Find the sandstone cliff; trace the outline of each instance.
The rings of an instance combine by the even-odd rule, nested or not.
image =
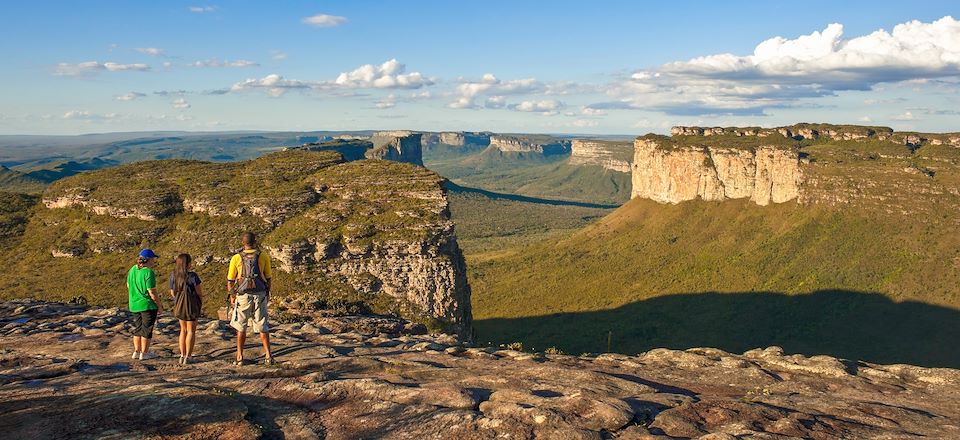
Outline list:
[[[488,146],[491,142],[489,133],[473,132],[445,132],[439,134],[439,143],[452,146],[463,146],[467,145]]]
[[[572,165],[596,165],[612,171],[624,173],[630,173],[634,152],[633,145],[629,142],[599,141],[595,140],[577,139],[572,141],[570,163]]]
[[[449,217],[443,178],[421,167],[387,161],[362,160],[344,163],[337,153],[290,150],[246,162],[217,164],[192,161],[142,162],[76,176],[56,182],[43,196],[43,207],[31,217],[22,241],[14,251],[35,261],[0,276],[10,286],[7,276],[30,280],[7,294],[67,298],[81,294],[99,302],[114,303],[123,298],[101,295],[102,286],[118,281],[139,247],[152,247],[166,258],[160,274],[169,275],[169,258],[182,251],[194,255],[203,278],[222,280],[228,259],[237,250],[239,234],[245,230],[257,232],[280,272],[277,277],[277,294],[320,304],[352,304],[383,313],[396,313],[457,333],[468,335],[471,323],[470,296],[465,267]],[[76,281],[65,285],[40,273],[57,269]]]
[[[492,135],[490,138],[490,146],[498,149],[503,152],[530,152],[549,155],[550,154],[563,154],[569,152],[570,146],[569,141],[564,141],[553,139],[527,138],[499,135]]]
[[[672,127],[672,137],[649,135],[636,139],[633,169],[633,196],[669,203],[695,199],[716,200],[747,197],[759,204],[778,203],[796,199],[800,202],[833,205],[854,205],[891,213],[908,214],[929,220],[938,205],[955,212],[960,191],[954,182],[960,175],[960,133],[900,133],[886,127],[877,127],[804,123],[783,127],[765,129],[754,127]]]
[[[329,140],[305,143],[298,147],[285,149],[285,150],[296,149],[306,151],[328,151],[340,153],[348,161],[360,160],[365,158],[410,163],[423,166],[422,155],[422,134],[408,131],[390,131],[388,132],[378,132],[369,138],[350,136],[344,136]]]
[[[329,151],[338,153],[342,155],[346,161],[351,161],[364,159],[367,151],[373,148],[373,142],[363,139],[333,139],[333,140],[305,143],[296,148],[301,150],[318,152],[323,151]]]
[[[668,138],[649,136],[635,141],[632,182],[632,196],[646,198],[665,203],[677,203],[698,198],[711,201],[720,201],[725,199],[748,198],[760,205],[785,202],[798,196],[801,175],[798,151],[774,146],[759,146],[754,149],[721,148],[675,144]]]
[[[397,131],[393,132],[379,132],[372,137],[373,148],[365,153],[365,157],[369,159],[389,160],[394,161],[412,163],[418,165],[423,166],[422,153],[422,143],[421,134],[407,131]]]
[[[711,348],[693,348],[683,351],[659,349],[633,356],[606,354],[573,356],[465,346],[448,337],[424,336],[403,320],[365,317],[331,317],[320,314],[275,325],[272,336],[277,367],[254,365],[260,359],[260,348],[247,349],[248,365],[233,367],[232,331],[223,322],[200,319],[195,358],[186,367],[176,367],[177,322],[169,316],[160,317],[152,348],[161,358],[145,361],[129,360],[130,316],[126,311],[26,301],[0,302],[0,426],[7,438],[51,439],[70,438],[256,438],[339,439],[372,438],[403,439],[439,438],[460,439],[555,439],[916,438],[957,438],[960,432],[960,370],[877,364],[821,356],[790,355],[775,347],[734,354]],[[280,302],[279,309],[297,308],[294,303]]]

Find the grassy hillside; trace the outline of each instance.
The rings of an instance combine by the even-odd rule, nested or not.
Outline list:
[[[404,298],[381,292],[388,288],[403,295],[407,286],[417,286],[419,273],[399,281],[376,265],[399,261],[422,261],[426,270],[461,264],[459,250],[452,245],[440,176],[421,167],[387,161],[367,160],[345,163],[338,153],[290,150],[243,162],[219,163],[183,160],[145,161],[81,174],[57,181],[46,189],[43,199],[57,201],[58,207],[39,206],[35,197],[0,193],[0,260],[7,262],[0,276],[0,299],[31,297],[64,301],[82,295],[93,304],[120,305],[127,303],[123,280],[139,249],[150,246],[162,256],[158,279],[165,282],[172,269],[172,258],[179,252],[191,253],[209,294],[203,311],[211,317],[222,303],[226,264],[239,247],[239,235],[246,230],[256,232],[266,248],[271,248],[277,270],[274,285],[278,296],[291,296],[332,309],[344,305],[422,319],[422,309]]]
[[[665,206],[646,200],[633,200],[602,220],[573,235],[547,240],[499,258],[470,261],[476,326],[480,342],[524,342],[524,346],[540,349],[554,346],[571,353],[603,351],[609,347],[615,351],[633,353],[656,347],[712,346],[734,351],[775,344],[791,352],[822,353],[881,362],[902,362],[960,367],[960,352],[951,349],[960,335],[960,236],[950,218],[913,223],[898,216],[792,203],[762,207],[741,200],[718,203],[697,201]]]
[[[39,197],[25,194],[5,192],[0,192],[0,246],[10,246],[19,242],[22,238],[31,211],[38,201]]]
[[[519,194],[528,196],[606,204],[618,205],[628,200],[630,195],[630,174],[609,171],[599,166],[575,166],[568,163],[568,155],[546,155],[535,153],[503,152],[492,147],[478,152],[467,150],[463,154],[425,155],[424,162],[427,167],[459,184],[499,192]]]
[[[525,246],[543,239],[573,232],[611,212],[613,208],[574,202],[567,202],[498,193],[462,187],[448,183],[448,197],[452,219],[455,223],[458,242],[471,263],[501,256],[506,252],[510,253],[517,252]]]
[[[33,161],[18,165],[14,169],[31,177],[44,182],[50,183],[60,179],[88,171],[96,170],[107,167],[119,164],[114,161],[103,160],[99,158],[93,158],[84,160],[44,159]]]
[[[0,165],[0,191],[5,191],[9,192],[35,194],[42,192],[46,185],[46,182],[17,171],[8,168]]]

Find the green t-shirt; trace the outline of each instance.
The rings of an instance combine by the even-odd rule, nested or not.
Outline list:
[[[154,271],[149,267],[139,268],[135,264],[128,272],[127,280],[129,299],[129,307],[131,312],[139,312],[158,309],[157,305],[150,297],[147,289],[151,289],[156,288],[156,279]]]

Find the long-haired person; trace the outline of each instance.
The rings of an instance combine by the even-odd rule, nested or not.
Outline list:
[[[180,328],[179,341],[180,358],[178,364],[183,365],[189,364],[195,345],[197,320],[201,314],[202,298],[201,280],[197,274],[191,270],[191,255],[183,253],[177,256],[175,260],[175,267],[169,279],[170,294],[174,299],[173,314],[179,321]]]

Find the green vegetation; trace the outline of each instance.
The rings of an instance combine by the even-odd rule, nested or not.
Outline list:
[[[635,199],[601,221],[573,235],[550,239],[501,257],[471,262],[475,324],[480,341],[498,343],[520,341],[529,346],[555,346],[567,352],[604,351],[608,330],[613,332],[613,350],[629,354],[660,346],[679,348],[708,345],[735,351],[776,343],[793,352],[826,353],[877,361],[911,361],[915,363],[959,366],[960,356],[943,351],[957,336],[957,317],[948,313],[960,304],[960,264],[960,237],[952,231],[956,224],[904,224],[900,219],[790,203],[761,208],[743,200],[718,203],[695,201],[673,206]],[[878,295],[857,292],[883,292]]]
[[[894,132],[890,127],[878,126],[868,126],[841,124],[811,123],[798,123],[793,125],[784,127],[793,131],[800,129],[811,129],[821,133],[832,131],[848,133],[860,134],[868,136],[884,135],[888,136]]]
[[[46,182],[17,171],[8,168],[0,165],[0,191],[14,192],[18,193],[37,194],[42,192],[46,185]]]
[[[550,237],[571,233],[611,212],[612,208],[510,195],[483,191],[452,185],[448,193],[451,215],[455,223],[458,241],[467,258],[469,267],[476,263],[492,257],[502,256],[504,252],[517,252],[525,246]]]
[[[0,246],[6,247],[14,245],[21,240],[31,211],[38,201],[38,197],[24,194],[14,193],[0,192]]]
[[[630,174],[607,170],[599,166],[588,166],[570,165],[568,156],[533,153],[503,152],[496,148],[491,147],[479,152],[468,152],[458,155],[452,154],[439,158],[428,156],[424,157],[425,166],[461,185],[499,192],[517,194],[528,196],[602,204],[621,204],[630,198]]]
[[[117,165],[116,162],[104,160],[97,158],[77,161],[54,158],[55,159],[43,159],[29,162],[17,165],[14,169],[27,175],[42,181],[48,183],[83,172],[95,170],[111,166]]]
[[[65,301],[82,295],[92,304],[123,306],[127,298],[122,281],[140,248],[153,247],[162,257],[158,273],[162,292],[176,253],[187,252],[195,258],[195,270],[207,282],[204,312],[211,317],[223,303],[226,262],[239,248],[239,235],[245,231],[257,232],[265,246],[276,248],[306,246],[303,250],[310,260],[294,252],[286,261],[274,260],[274,266],[298,265],[294,273],[275,272],[275,285],[278,296],[296,296],[306,303],[336,311],[361,309],[421,319],[412,305],[388,295],[378,294],[381,281],[368,274],[345,276],[337,272],[342,248],[360,249],[381,245],[407,246],[413,239],[434,245],[447,238],[446,202],[441,198],[441,177],[425,169],[407,164],[367,160],[345,163],[336,152],[289,150],[244,162],[216,163],[187,160],[146,161],[82,174],[57,181],[43,194],[46,200],[71,200],[73,206],[53,209],[36,206],[36,197],[0,193],[3,209],[0,214],[0,258],[9,263],[0,276],[0,298],[31,297]],[[312,246],[329,245],[332,252],[314,262]]]
[[[754,151],[761,146],[770,146],[784,148],[796,148],[801,145],[798,141],[784,137],[779,134],[774,134],[761,138],[754,136],[738,136],[731,134],[704,136],[680,135],[671,137],[652,134],[639,137],[639,139],[656,141],[662,149],[674,149],[690,147],[702,148],[704,147],[719,148],[742,149]]]

